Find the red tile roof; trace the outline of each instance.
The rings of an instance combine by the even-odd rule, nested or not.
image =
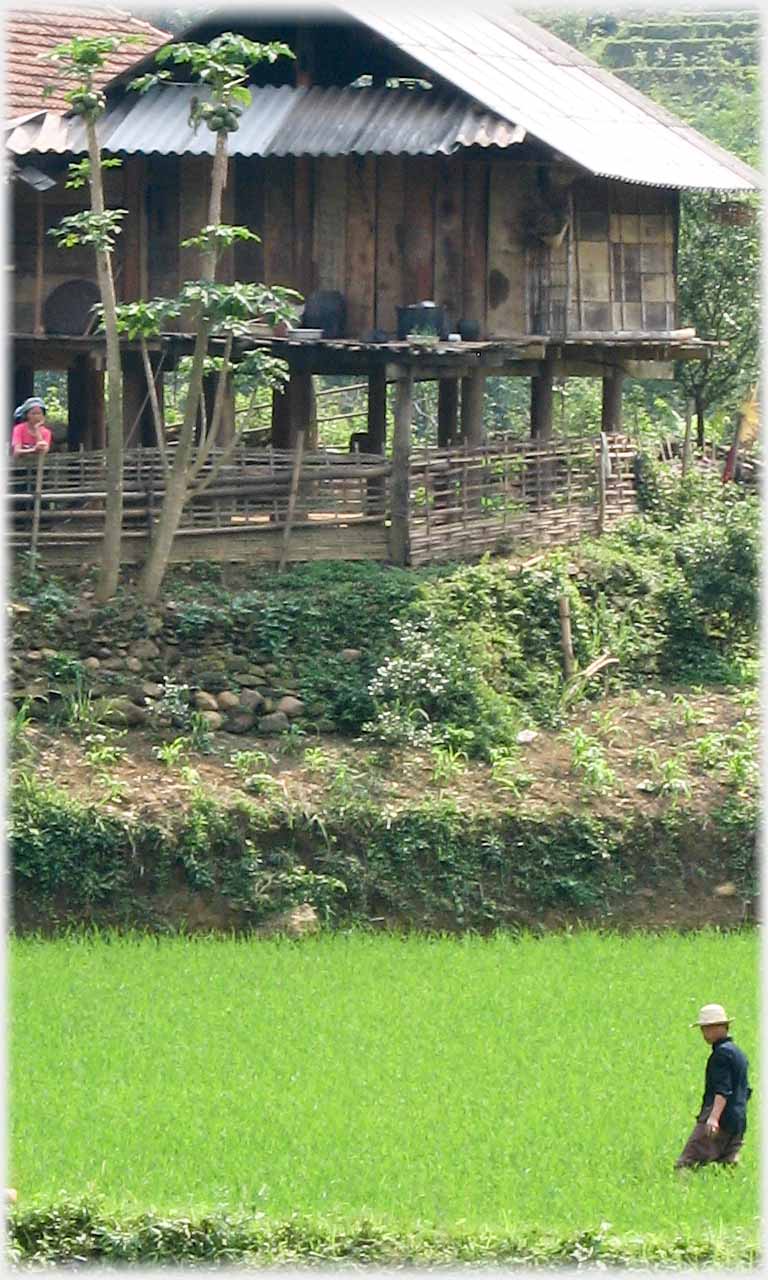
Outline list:
[[[127,44],[109,58],[97,83],[104,83],[169,39],[168,34],[118,8],[81,5],[42,7],[31,6],[27,10],[8,9],[5,16],[6,44],[5,118],[9,119],[41,109],[64,110],[66,106],[62,88],[44,99],[43,88],[52,78],[53,65],[39,55],[75,36],[141,36],[141,43]]]

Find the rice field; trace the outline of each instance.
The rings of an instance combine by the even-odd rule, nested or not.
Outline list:
[[[613,1232],[758,1237],[758,945],[756,933],[682,935],[598,934],[450,939],[353,934],[324,936],[303,942],[101,936],[14,940],[10,948],[10,1177],[23,1207],[91,1195],[115,1212],[244,1212],[281,1220],[295,1211],[350,1222],[366,1215],[402,1230],[425,1224],[466,1231],[581,1230],[609,1222]],[[736,1011],[735,1036],[750,1058],[755,1096],[742,1166],[731,1176],[712,1169],[682,1181],[671,1171],[699,1104],[707,1049],[699,1033],[688,1028],[700,1004],[714,999]]]

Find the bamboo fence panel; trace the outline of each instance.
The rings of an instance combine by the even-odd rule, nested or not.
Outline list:
[[[423,449],[414,453],[412,463],[411,555],[414,564],[479,555],[489,551],[511,548],[516,542],[543,545],[571,540],[584,533],[597,531],[599,444],[593,440],[513,441],[503,437],[481,446],[452,449]],[[611,475],[606,482],[606,524],[637,510],[633,471],[634,446],[625,437],[615,436],[609,439]]]
[[[415,448],[410,455],[410,563],[471,557],[523,543],[537,545],[568,541],[598,528],[598,440],[512,441],[502,436],[483,445],[448,448]],[[294,460],[292,451],[242,445],[229,458],[213,451],[197,483],[211,482],[184,509],[173,558],[241,558],[279,561],[289,506]],[[292,513],[291,559],[385,559],[390,518],[392,463],[382,456],[322,449],[303,455]],[[48,454],[43,470],[38,539],[39,555],[76,563],[86,551],[95,557],[103,532],[107,477],[104,452]],[[146,448],[126,452],[124,476],[124,559],[141,560],[165,493],[165,474],[158,450]],[[605,524],[637,510],[633,466],[635,448],[624,436],[609,437],[611,474],[606,483]],[[13,460],[8,467],[11,545],[29,548],[34,511],[34,468],[25,460]]]

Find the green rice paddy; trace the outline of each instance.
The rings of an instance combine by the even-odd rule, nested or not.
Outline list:
[[[699,1104],[707,1049],[698,1031],[688,1028],[700,1004],[716,999],[737,1012],[733,1034],[749,1056],[758,1100],[758,944],[755,932],[610,936],[594,933],[515,938],[329,935],[302,942],[102,936],[15,940],[10,947],[10,1178],[19,1191],[19,1209],[91,1196],[114,1213],[257,1213],[278,1221],[298,1212],[348,1224],[366,1217],[405,1232],[424,1225],[461,1232],[580,1231],[608,1223],[614,1233],[756,1240],[758,1232],[758,1104],[754,1101],[742,1164],[733,1174],[710,1169],[681,1181],[671,1170]]]

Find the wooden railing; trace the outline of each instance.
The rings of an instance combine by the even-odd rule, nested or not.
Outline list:
[[[625,437],[606,437],[608,465],[601,454],[600,439],[568,439],[543,442],[511,440],[502,436],[480,447],[419,451],[412,455],[411,478],[410,555],[411,564],[470,556],[510,548],[517,543],[543,544],[568,541],[586,532],[596,533],[620,516],[637,511],[632,461],[636,450]]]
[[[280,559],[285,545],[294,465],[293,452],[243,447],[210,479],[220,459],[214,452],[197,480],[198,492],[184,508],[172,559]],[[390,464],[380,456],[324,451],[302,456],[295,499],[291,505],[287,559],[358,558],[387,559],[386,524]],[[105,457],[104,453],[50,454],[45,463],[40,500],[39,554],[52,559],[75,560],[102,538],[106,491]],[[164,470],[157,449],[127,451],[124,472],[124,517],[123,558],[127,563],[141,560],[165,492]],[[12,545],[24,547],[29,544],[35,508],[34,469],[24,460],[9,466]]]
[[[632,444],[623,437],[607,437],[608,469],[598,440],[514,441],[501,437],[481,447],[413,450],[408,461],[407,490],[410,496],[402,511],[392,511],[393,462],[381,456],[324,450],[299,457],[289,451],[242,447],[217,471],[221,459],[214,453],[198,480],[200,490],[184,508],[172,560],[271,561],[326,559],[392,559],[393,549],[406,547],[406,563],[467,558],[524,544],[563,542],[603,527],[636,509]],[[102,536],[107,488],[104,453],[49,454],[40,473],[39,490],[36,494],[36,464],[14,459],[8,469],[11,544],[18,549],[33,549],[44,559],[68,563],[95,560]],[[124,476],[125,511],[122,556],[125,563],[141,562],[166,489],[163,466],[156,449],[139,449],[126,453]]]

